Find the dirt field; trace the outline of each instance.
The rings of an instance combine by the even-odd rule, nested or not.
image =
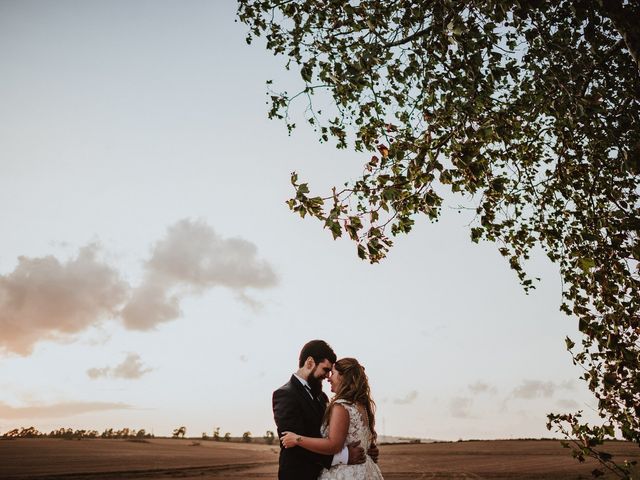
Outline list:
[[[0,480],[46,479],[67,480],[143,479],[152,480],[177,478],[188,479],[276,479],[278,448],[274,446],[203,441],[197,446],[190,440],[152,439],[147,444],[121,440],[101,440],[18,439],[14,440],[0,440]],[[386,480],[455,479],[588,479],[595,463],[578,464],[556,441],[479,441],[469,442],[381,446],[380,465]],[[606,447],[612,453],[640,460],[640,449],[635,445],[615,442]]]

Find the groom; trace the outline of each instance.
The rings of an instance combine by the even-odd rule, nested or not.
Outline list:
[[[288,382],[273,393],[273,411],[279,439],[284,431],[292,431],[304,436],[321,437],[320,429],[328,401],[327,395],[322,392],[322,381],[329,377],[336,356],[332,348],[324,340],[312,340],[303,346],[299,358],[299,369],[293,374]],[[284,449],[281,444],[278,480],[317,480],[321,469],[340,464],[356,464],[365,462],[364,448],[358,446],[358,441],[352,445],[345,446],[341,452],[333,456],[316,454],[299,447]],[[378,449],[374,445],[368,453],[377,460]]]

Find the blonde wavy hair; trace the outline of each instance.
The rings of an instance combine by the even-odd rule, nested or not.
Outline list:
[[[368,378],[365,372],[365,368],[354,358],[342,358],[335,363],[334,368],[342,375],[342,382],[338,390],[330,402],[326,411],[324,421],[328,424],[330,420],[333,405],[339,400],[343,400],[355,404],[360,404],[365,408],[373,441],[375,442],[377,435],[375,428],[375,412],[376,406],[371,396]]]

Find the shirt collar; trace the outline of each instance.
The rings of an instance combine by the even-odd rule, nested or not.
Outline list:
[[[307,380],[306,380],[301,377],[296,373],[293,373],[294,376],[301,382],[304,387],[309,388],[310,388],[309,384],[308,384]]]

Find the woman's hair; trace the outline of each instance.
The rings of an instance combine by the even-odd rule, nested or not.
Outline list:
[[[334,363],[334,368],[342,375],[342,382],[330,403],[325,414],[325,420],[328,425],[333,405],[339,400],[344,400],[351,403],[358,403],[364,406],[368,417],[369,427],[372,434],[372,440],[375,441],[377,437],[375,429],[375,403],[372,399],[368,379],[363,366],[354,358],[343,358]]]

